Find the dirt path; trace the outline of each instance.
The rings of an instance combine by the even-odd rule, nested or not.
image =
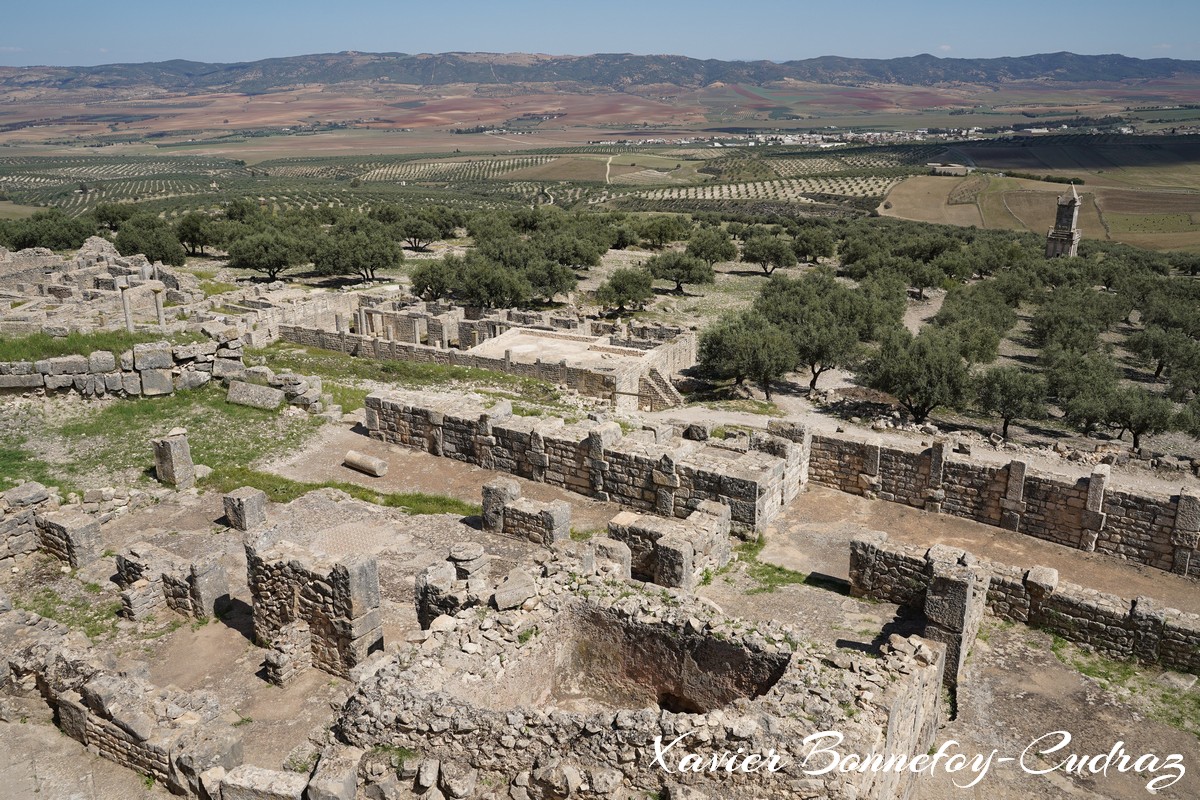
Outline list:
[[[607,160],[606,163],[605,184],[611,184],[610,175],[611,163],[614,157],[610,155]]]

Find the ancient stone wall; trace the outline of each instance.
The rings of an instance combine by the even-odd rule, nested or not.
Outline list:
[[[167,342],[139,344],[119,355],[108,351],[96,351],[87,356],[73,355],[34,361],[0,362],[0,390],[74,390],[87,397],[111,394],[128,396],[172,394],[175,390],[200,388],[229,364],[242,365],[240,340],[226,342],[211,341],[172,346]]]
[[[255,638],[266,646],[275,641],[287,625],[299,619],[309,626],[313,666],[348,679],[351,669],[365,660],[370,653],[382,648],[381,602],[376,560],[372,557],[357,555],[330,561],[290,542],[281,541],[260,549],[255,536],[249,535],[246,542],[248,583],[253,601]]]
[[[1033,473],[1022,460],[994,466],[955,458],[944,441],[928,449],[903,449],[845,435],[814,434],[807,470],[814,483],[858,495],[900,503],[1002,527],[1076,549],[1106,553],[1166,571],[1200,577],[1200,558],[1195,557],[1200,539],[1200,493],[1186,486],[1179,495],[1169,496],[1114,487],[1108,465],[1097,466],[1090,477],[1075,481]]]
[[[519,485],[514,480],[499,478],[484,485],[482,492],[484,529],[546,546],[569,539],[571,528],[571,506],[564,501],[541,502],[522,497]]]
[[[904,773],[813,777],[803,775],[804,736],[816,730],[839,730],[851,752],[915,755],[929,750],[941,712],[942,645],[893,636],[878,659],[844,651],[830,652],[795,642],[787,622],[759,622],[751,632],[683,594],[652,586],[653,592],[611,577],[610,567],[578,559],[560,551],[527,575],[518,599],[500,599],[513,574],[495,589],[496,601],[479,604],[509,610],[489,614],[469,605],[433,604],[423,615],[441,614],[361,682],[341,712],[335,731],[340,739],[361,748],[398,747],[421,753],[400,766],[400,778],[419,794],[434,788],[457,798],[481,798],[497,787],[512,786],[515,795],[591,798],[660,791],[665,776],[653,762],[655,736],[667,745],[678,735],[702,744],[702,752],[776,752],[782,768],[776,773],[670,775],[703,797],[756,796],[895,799],[912,797],[913,783]],[[451,579],[455,567],[439,563],[418,578],[418,586],[437,584],[440,598],[465,597],[469,591]]]
[[[950,561],[986,574],[986,607],[994,616],[1035,626],[1118,659],[1134,658],[1170,669],[1191,672],[1200,672],[1200,616],[1160,606],[1148,597],[1131,600],[1059,580],[1057,571],[1046,567],[1023,569],[983,559],[941,545],[926,549],[890,542],[885,534],[876,533],[854,539],[850,552],[851,594],[922,609],[929,613],[929,598],[937,563]]]
[[[211,557],[192,562],[180,560],[164,550],[143,542],[130,546],[116,557],[117,571],[116,582],[122,589],[121,595],[123,615],[133,619],[144,619],[164,610],[169,610],[191,618],[210,618],[221,612],[229,602],[229,579],[218,559]]]
[[[608,537],[627,546],[630,552],[632,574],[636,579],[691,592],[707,572],[711,574],[728,564],[731,556],[730,537],[730,508],[714,501],[703,501],[685,520],[622,512],[608,523]]]
[[[374,438],[558,486],[593,497],[668,516],[686,517],[704,500],[729,506],[733,525],[740,530],[758,530],[766,525],[797,490],[784,482],[801,477],[798,449],[790,456],[682,439],[674,426],[626,434],[613,422],[591,422],[566,425],[560,420],[534,422],[511,415],[511,405],[502,402],[489,407],[481,401],[457,396],[377,391],[366,399],[365,426]],[[759,444],[779,452],[801,446],[772,436]]]
[[[0,660],[0,690],[29,696],[39,694],[56,713],[56,721],[64,733],[87,747],[90,752],[161,782],[174,793],[207,799],[215,795],[216,784],[204,785],[201,775],[212,768],[222,771],[242,762],[242,742],[234,728],[220,719],[222,710],[209,692],[189,692],[155,687],[136,677],[107,671],[92,656],[89,643],[64,627],[24,611],[0,613],[5,641],[12,643]]]

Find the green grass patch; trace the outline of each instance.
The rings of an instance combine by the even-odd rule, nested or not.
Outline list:
[[[287,452],[299,446],[322,423],[312,417],[284,417],[280,413],[227,403],[220,387],[210,384],[197,390],[159,397],[130,399],[114,402],[97,411],[86,409],[85,415],[64,424],[56,432],[67,441],[73,460],[61,468],[69,474],[82,475],[95,470],[149,469],[154,461],[149,438],[163,435],[176,426],[187,427],[193,460],[217,469],[245,466],[259,458]]]
[[[121,607],[121,602],[98,603],[82,597],[67,600],[49,587],[35,590],[31,596],[14,598],[13,603],[17,607],[55,621],[73,629],[81,631],[92,640],[116,633],[117,614]]]
[[[414,515],[435,514],[453,514],[463,516],[477,516],[483,512],[480,506],[446,496],[421,493],[382,493],[356,484],[338,481],[312,482],[297,481],[280,476],[243,467],[228,467],[215,470],[204,483],[224,493],[231,491],[242,486],[252,486],[265,492],[273,502],[284,503],[289,502],[311,491],[326,488],[338,489],[360,500],[388,507],[397,508]]]
[[[162,334],[149,332],[104,331],[92,333],[73,332],[64,337],[56,337],[43,333],[37,333],[22,337],[0,337],[0,361],[30,361],[68,355],[86,355],[99,350],[106,350],[118,354],[131,349],[135,344],[160,341],[166,338]],[[179,334],[169,338],[175,344],[198,340],[202,334]]]
[[[236,291],[240,288],[236,284],[211,280],[202,280],[199,287],[207,298],[226,293]]]
[[[544,381],[484,369],[446,365],[358,358],[334,351],[304,347],[284,342],[277,342],[262,349],[248,351],[248,355],[264,357],[267,366],[277,371],[292,371],[300,374],[315,375],[337,382],[367,380],[396,385],[401,388],[447,387],[458,384],[471,383],[505,390],[504,396],[529,403],[556,404],[560,396],[554,386]]]
[[[1079,647],[1060,636],[1052,634],[1051,651],[1063,664],[1096,681],[1105,689],[1121,694],[1128,691],[1131,703],[1141,706],[1149,717],[1200,738],[1200,692],[1196,688],[1182,689],[1163,684],[1157,680],[1159,670],[1141,665],[1134,661],[1114,659]]]
[[[9,436],[0,439],[0,480],[19,480],[34,481],[49,486],[57,486],[66,494],[75,488],[61,480],[53,467],[40,459],[31,451],[25,447],[26,440],[21,437]],[[5,485],[0,485],[0,490],[10,488]]]
[[[343,413],[349,413],[364,407],[366,396],[370,393],[367,389],[346,385],[341,383],[323,382],[323,389],[332,396],[334,403],[341,406]]]
[[[747,398],[735,399],[701,403],[704,407],[716,410],[739,412],[774,417],[781,417],[785,415],[775,403]]]
[[[782,586],[806,583],[808,576],[800,572],[775,565],[761,562],[759,557],[766,543],[765,539],[760,535],[754,540],[746,542],[738,546],[739,560],[745,564],[746,574],[759,585],[749,590],[746,594],[772,593]]]

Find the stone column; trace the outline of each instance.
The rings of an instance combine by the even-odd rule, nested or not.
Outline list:
[[[189,446],[185,432],[172,431],[168,436],[152,440],[154,450],[156,478],[161,482],[181,490],[195,486],[195,472]]]
[[[153,293],[157,319],[160,330],[165,332],[166,328],[166,322],[164,304],[163,289],[154,289]]]
[[[1080,549],[1090,552],[1094,551],[1098,538],[1098,533],[1104,529],[1106,521],[1106,515],[1103,511],[1103,505],[1104,497],[1111,474],[1111,467],[1106,464],[1096,465],[1088,481],[1088,492],[1085,507],[1081,515]]]
[[[987,575],[977,568],[965,566],[955,562],[937,560],[931,563],[932,577],[925,598],[925,613],[927,620],[924,637],[947,644],[947,657],[943,683],[952,688],[957,687],[961,681],[969,652],[976,638],[985,609],[988,583]]]
[[[1021,516],[1026,510],[1026,504],[1023,499],[1023,493],[1027,464],[1023,461],[1013,460],[1008,466],[1008,479],[1005,497],[1000,500],[1001,514],[1000,527],[1013,531],[1019,531]]]
[[[936,513],[940,512],[942,503],[945,499],[944,480],[945,462],[949,447],[948,442],[943,439],[934,441],[930,453],[930,470],[926,492],[925,509]]]
[[[1183,575],[1187,575],[1193,564],[1197,562],[1197,549],[1200,549],[1200,492],[1193,488],[1183,487],[1180,492],[1171,542],[1174,549],[1172,572]]]
[[[131,333],[134,332],[134,324],[131,306],[128,296],[129,286],[123,286],[119,288],[126,326],[126,330]]]
[[[869,498],[874,498],[883,486],[879,476],[881,457],[881,442],[876,439],[863,443],[863,470],[859,475],[859,483],[863,496]]]
[[[496,478],[482,486],[483,529],[488,531],[502,534],[504,527],[505,506],[521,497],[521,490],[519,484],[514,480],[506,478]]]

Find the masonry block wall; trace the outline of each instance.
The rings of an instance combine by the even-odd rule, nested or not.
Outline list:
[[[194,389],[204,385],[226,364],[242,365],[240,341],[209,341],[175,346],[166,342],[139,344],[119,355],[109,351],[96,351],[88,355],[70,355],[35,361],[0,362],[0,390],[73,390],[87,397],[109,395],[150,396],[170,394],[179,389]]]
[[[181,561],[166,551],[143,542],[132,545],[117,556],[117,584],[121,586],[122,614],[133,619],[144,619],[161,611],[169,610],[192,618],[209,618],[222,611],[229,601],[229,580],[224,568],[216,558],[211,557],[192,562]]]
[[[64,626],[20,610],[0,613],[0,626],[5,629],[5,641],[16,643],[0,657],[0,689],[29,696],[32,692],[43,697],[56,713],[56,721],[64,733],[87,747],[90,752],[159,781],[176,794],[209,798],[202,786],[201,774],[213,767],[231,769],[242,761],[242,741],[236,730],[220,719],[222,710],[211,693],[204,691],[186,692],[171,688],[158,688],[134,676],[105,671],[87,647],[78,647],[74,635]]]
[[[629,550],[631,575],[637,579],[668,587],[693,591],[707,570],[715,571],[727,565],[731,557],[730,536],[730,507],[711,501],[704,501],[685,520],[625,512],[617,515],[608,524],[609,538],[626,546]]]
[[[905,449],[842,435],[813,434],[808,469],[812,482],[854,494],[905,504],[1005,528],[1072,548],[1106,553],[1163,570],[1200,577],[1200,558],[1196,557],[1200,536],[1200,498],[1196,489],[1187,487],[1173,497],[1115,487],[1108,465],[1098,465],[1090,476],[1076,481],[1034,473],[1019,459],[1002,466],[954,458],[945,442],[938,441],[929,449]]]
[[[948,563],[951,570],[962,566],[980,575],[986,590],[986,609],[996,617],[1038,627],[1117,659],[1135,659],[1179,671],[1200,673],[1200,616],[1162,607],[1149,598],[1139,597],[1131,600],[1059,580],[1057,571],[1046,567],[1023,569],[975,557],[967,553],[942,546],[927,549],[893,543],[881,532],[853,539],[850,554],[851,594],[922,609],[929,617],[931,598],[947,594],[936,583]],[[961,650],[965,655],[975,634],[964,625]]]
[[[248,583],[253,601],[255,638],[266,646],[279,639],[285,626],[298,620],[308,624],[313,665],[331,674],[349,678],[350,670],[383,646],[379,585],[376,559],[359,554],[334,561],[328,561],[297,545],[284,541],[261,546],[253,536],[248,536],[246,546]]]
[[[672,426],[625,435],[615,422],[584,422],[568,425],[560,419],[545,420],[511,416],[511,405],[503,401],[490,407],[469,398],[419,393],[376,392],[366,399],[365,424],[372,438],[467,462],[666,516],[686,517],[706,500],[729,506],[733,527],[742,530],[761,530],[798,489],[789,482],[800,478],[801,445],[781,437],[766,436],[742,449],[683,439]],[[783,456],[755,449],[764,446]]]

